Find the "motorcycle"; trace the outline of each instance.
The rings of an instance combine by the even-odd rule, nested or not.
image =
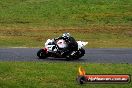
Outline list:
[[[70,51],[64,55],[62,55],[60,54],[61,50],[62,49],[67,47],[67,43],[64,41],[66,40],[60,39],[56,41],[53,40],[55,39],[48,39],[45,44],[45,46],[42,50],[41,48],[37,53],[37,57],[38,55],[39,59],[44,59],[48,57],[61,58],[66,58],[66,60],[77,59],[81,58],[83,55],[84,57],[85,51],[83,48],[84,46],[88,44],[88,42],[78,41],[76,41],[78,45],[78,50],[74,51]]]

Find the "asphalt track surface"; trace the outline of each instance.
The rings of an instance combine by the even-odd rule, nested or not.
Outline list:
[[[81,58],[78,60],[72,60],[68,62],[80,62],[97,63],[127,63],[132,64],[132,48],[128,49],[130,48],[121,48],[123,49],[117,48],[111,48],[95,49],[88,49],[88,48],[84,50],[86,50],[86,54]],[[44,61],[55,62],[57,61],[62,62],[67,61],[63,58],[50,58],[52,57],[45,59],[38,59],[38,56],[37,58],[36,54],[39,49],[40,48],[0,48],[0,61]]]

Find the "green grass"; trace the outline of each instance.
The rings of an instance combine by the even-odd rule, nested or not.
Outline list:
[[[88,41],[90,45],[87,45],[87,47],[94,48],[107,48],[109,47],[128,48],[132,47],[132,0],[100,0],[102,1],[96,0],[36,0],[1,0],[0,3],[0,47],[41,47],[46,39],[56,37],[64,32],[70,32],[77,40],[81,40]]]
[[[1,11],[0,18],[0,24],[3,26],[16,26],[39,27],[87,27],[91,24],[99,24],[97,25],[110,24],[116,25],[119,24],[126,24],[131,25],[132,17],[132,1],[130,0],[110,0],[112,1],[106,0],[99,1],[97,0],[36,0],[38,1],[32,0],[1,0],[0,3],[0,13]]]
[[[132,75],[132,65],[130,64],[97,64],[83,63],[65,62],[61,62],[63,63],[57,62],[54,63],[50,62],[0,62],[0,87],[3,88],[81,88],[118,88],[130,88],[132,85],[132,83],[126,84],[87,84],[81,85],[77,84],[76,80],[75,80],[78,74],[78,67],[81,66],[85,69],[87,74],[128,74]]]
[[[132,0],[0,0],[0,47],[43,47],[45,41],[49,38],[57,37],[64,32],[69,32],[78,40],[88,41],[90,43],[85,47],[94,48],[132,48]],[[57,63],[43,62],[0,62],[0,88],[81,88],[112,88],[130,88],[132,85],[132,83],[128,84],[98,84],[78,85],[75,79],[78,73],[78,68],[80,65],[84,67],[88,74],[132,74],[132,65],[128,64],[100,64],[78,63],[72,63],[64,62],[60,63],[56,62]]]

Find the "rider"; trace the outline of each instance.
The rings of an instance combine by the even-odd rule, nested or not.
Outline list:
[[[61,55],[63,55],[69,52],[70,51],[76,51],[78,49],[78,45],[75,39],[71,36],[70,37],[70,33],[64,33],[63,35],[56,39],[55,40],[61,39],[65,40],[66,44],[67,42],[67,47],[61,50]]]

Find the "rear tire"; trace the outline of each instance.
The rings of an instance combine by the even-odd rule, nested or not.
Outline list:
[[[72,60],[77,60],[83,56],[84,56],[85,52],[86,51],[82,48],[80,49],[76,52],[74,53],[76,54],[72,55],[71,56],[72,52],[66,55],[66,59],[67,61]]]
[[[85,51],[82,47],[81,50],[80,48],[77,55],[74,59],[76,60],[82,57],[83,55],[84,57]]]
[[[43,49],[41,49],[37,52],[37,57],[38,55],[39,59],[45,59],[47,56],[46,50],[45,52]]]
[[[85,52],[86,51],[82,48],[78,51],[81,53],[80,56],[84,56]]]

